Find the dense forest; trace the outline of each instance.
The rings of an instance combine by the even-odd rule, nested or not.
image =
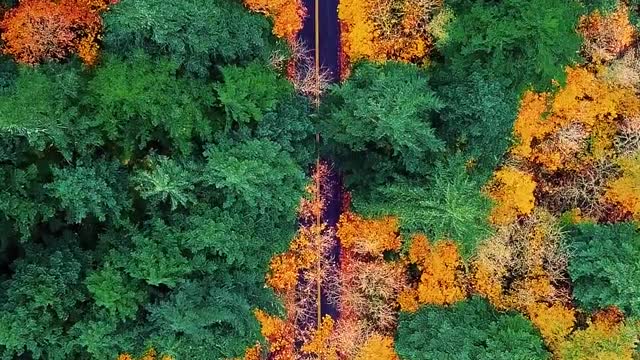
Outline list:
[[[640,7],[640,0],[340,0],[335,11],[339,24],[339,79],[315,60],[313,47],[300,32],[313,21],[312,10],[301,0],[183,0],[170,3],[155,0],[0,0],[0,309],[0,360],[292,360],[296,359],[447,360],[504,359],[627,360],[640,359]]]

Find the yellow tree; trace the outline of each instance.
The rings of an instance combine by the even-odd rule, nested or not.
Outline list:
[[[512,222],[520,216],[529,215],[533,209],[535,201],[534,192],[536,185],[532,175],[512,167],[506,167],[499,170],[495,173],[492,181],[489,185],[488,190],[489,195],[496,203],[491,213],[490,218],[491,222],[497,225],[504,225]]]

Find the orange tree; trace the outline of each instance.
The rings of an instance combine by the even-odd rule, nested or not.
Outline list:
[[[85,63],[92,64],[96,61],[102,24],[99,12],[107,9],[108,0],[64,0],[60,1],[44,0],[25,0],[20,2],[18,6],[8,11],[0,24],[2,31],[2,39],[5,43],[3,51],[15,57],[19,62],[33,64],[48,60],[62,59],[72,53],[76,53]]]

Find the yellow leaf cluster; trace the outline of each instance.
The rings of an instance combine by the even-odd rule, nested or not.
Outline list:
[[[398,294],[397,301],[399,305],[401,310],[405,312],[414,312],[418,310],[420,304],[418,302],[418,294],[417,289],[412,288],[408,287],[409,288],[404,289]]]
[[[621,0],[616,10],[604,15],[597,10],[591,14],[582,18],[580,22],[579,29],[585,40],[584,48],[586,52],[591,58],[593,62],[609,61],[617,57],[634,42],[637,36],[636,30],[629,20],[629,8]]]
[[[397,218],[389,216],[378,219],[365,219],[356,214],[350,212],[346,212],[341,215],[338,226],[337,235],[341,242],[342,246],[355,252],[361,254],[368,254],[374,256],[382,256],[385,251],[396,251],[400,249],[401,241],[398,231],[399,222]]]
[[[622,176],[614,180],[608,184],[608,189],[605,194],[605,199],[619,206],[633,216],[635,220],[640,221],[640,154],[633,157],[627,157],[619,159],[618,163],[622,171]]]
[[[283,320],[277,317],[266,314],[264,311],[258,309],[253,312],[261,327],[261,334],[269,343],[269,352],[274,355],[274,359],[285,360],[293,359],[294,353],[294,339],[292,337],[293,332],[289,325]]]
[[[362,347],[357,355],[355,360],[369,360],[373,359],[380,360],[399,360],[399,358],[394,351],[393,338],[387,336],[383,336],[379,334],[374,334],[369,337]]]
[[[311,339],[309,342],[302,346],[301,350],[306,353],[315,355],[322,359],[331,360],[337,360],[338,358],[335,347],[331,343],[331,339],[334,327],[334,320],[329,316],[324,316],[320,327],[313,332]]]
[[[265,14],[273,18],[274,20],[273,34],[280,38],[293,40],[297,34],[303,27],[303,21],[306,11],[301,0],[244,0],[245,5],[251,10]]]
[[[372,10],[373,2],[358,0],[343,0],[339,2],[338,9],[339,17],[343,25],[343,30],[341,34],[342,48],[343,52],[349,56],[354,61],[362,59],[378,60],[374,43],[374,25],[368,14],[371,14]]]
[[[433,46],[434,36],[430,31],[424,31],[430,28],[430,23],[442,7],[442,0],[341,0],[338,9],[338,13],[342,26],[342,45],[344,53],[353,62],[363,59],[374,61],[381,61],[392,60],[410,62],[424,62]],[[444,37],[444,28],[452,17],[450,12],[440,17],[436,31],[438,35]]]
[[[629,360],[634,359],[634,354],[638,339],[639,330],[638,323],[628,322],[626,323],[622,321],[622,314],[617,320],[607,315],[601,316],[595,315],[587,328],[575,331],[567,341],[559,344],[557,352],[558,357],[563,360]],[[605,309],[605,313],[615,311],[611,309]]]
[[[557,349],[559,345],[563,343],[568,335],[572,332],[576,319],[574,310],[560,303],[555,303],[551,305],[543,303],[535,303],[528,306],[526,311],[533,324],[539,329],[544,340],[551,349]]]
[[[465,298],[467,294],[465,288],[464,273],[460,270],[462,263],[456,244],[451,241],[440,241],[434,245],[430,245],[428,239],[422,235],[418,235],[413,238],[409,252],[409,261],[417,266],[421,273],[420,280],[417,287],[417,295],[419,304],[437,304],[441,305],[454,303]],[[411,308],[413,305],[404,298],[405,306]],[[409,295],[406,292],[404,296]]]
[[[534,207],[534,192],[536,185],[532,175],[512,167],[506,167],[496,172],[489,187],[489,196],[497,202],[490,215],[490,219],[493,224],[500,225],[511,223],[521,216],[530,214]]]
[[[502,268],[500,273],[493,271],[484,262],[475,264],[472,281],[473,281],[473,288],[475,292],[484,296],[497,308],[504,308],[502,296],[503,296],[502,279],[506,273],[506,269]]]

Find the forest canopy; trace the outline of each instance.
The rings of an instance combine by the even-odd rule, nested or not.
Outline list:
[[[357,360],[488,359],[632,360],[639,358],[640,328],[640,0],[347,0],[318,2],[297,0],[187,0],[169,3],[156,0],[4,0],[0,2],[0,322],[0,360],[238,360],[353,359]],[[317,14],[320,38],[313,32]]]

